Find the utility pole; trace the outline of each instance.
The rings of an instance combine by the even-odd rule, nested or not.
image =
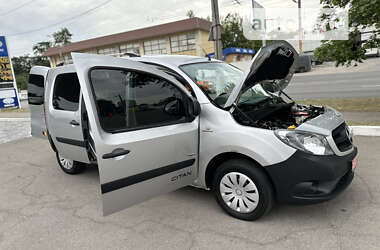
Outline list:
[[[303,42],[302,44],[303,37],[302,20],[301,2],[303,0],[293,0],[293,2],[298,3],[298,16],[299,32],[299,51],[301,55],[303,51]]]
[[[222,56],[222,51],[221,32],[221,26],[219,16],[219,11],[218,0],[211,0],[212,12],[212,16],[213,26],[211,31],[214,33],[212,34],[214,41],[214,45],[215,55],[216,59],[221,60],[222,60],[223,54]]]
[[[302,44],[303,37],[302,20],[301,2],[301,1],[302,0],[298,0],[298,10],[299,26],[299,50],[301,55],[303,52],[303,42]]]

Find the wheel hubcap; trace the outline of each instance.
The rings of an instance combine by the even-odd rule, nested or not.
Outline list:
[[[259,195],[258,190],[256,186],[252,180],[247,176],[241,173],[237,172],[230,172],[223,176],[220,183],[220,193],[224,201],[229,207],[235,211],[242,213],[248,213],[253,211],[257,207],[259,200]]]
[[[66,169],[71,169],[73,166],[73,160],[68,159],[61,156],[59,156],[59,160],[61,164],[62,167]]]

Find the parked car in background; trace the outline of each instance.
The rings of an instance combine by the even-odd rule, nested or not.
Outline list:
[[[304,55],[310,56],[309,57],[312,65],[320,65],[324,63],[321,61],[316,60],[314,56],[314,51],[310,51],[308,52],[304,52]]]
[[[366,49],[365,56],[366,57],[380,57],[380,48],[368,48],[370,49]]]
[[[304,54],[300,55],[299,55],[296,67],[295,72],[300,73],[312,71],[311,70],[312,67],[311,62],[312,61],[310,55]]]
[[[373,38],[374,37],[372,37],[374,33],[373,33],[376,29],[375,27],[371,27],[362,31],[361,38],[362,45],[363,47],[367,47],[368,45],[368,41]],[[380,57],[380,48],[376,47],[371,47],[373,48],[365,48],[365,57]]]

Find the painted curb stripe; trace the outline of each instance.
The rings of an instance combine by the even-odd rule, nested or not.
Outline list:
[[[380,126],[350,126],[350,129],[354,136],[380,136]]]
[[[0,118],[0,122],[24,122],[31,121],[31,119],[29,118]]]

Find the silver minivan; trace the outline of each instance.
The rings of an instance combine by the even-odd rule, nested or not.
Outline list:
[[[287,42],[278,42],[261,49],[256,55],[245,73],[229,64],[216,60],[191,56],[169,55],[120,58],[89,54],[72,53],[73,64],[51,69],[44,67],[33,67],[30,73],[28,98],[31,111],[32,136],[47,138],[63,171],[69,174],[81,173],[87,165],[98,165],[104,215],[110,214],[153,197],[190,185],[213,191],[220,206],[229,214],[239,219],[255,220],[269,212],[274,202],[308,204],[326,201],[336,196],[348,187],[353,178],[357,160],[357,149],[353,144],[350,132],[341,114],[332,108],[297,104],[283,91],[292,78],[298,58],[297,52]]]

